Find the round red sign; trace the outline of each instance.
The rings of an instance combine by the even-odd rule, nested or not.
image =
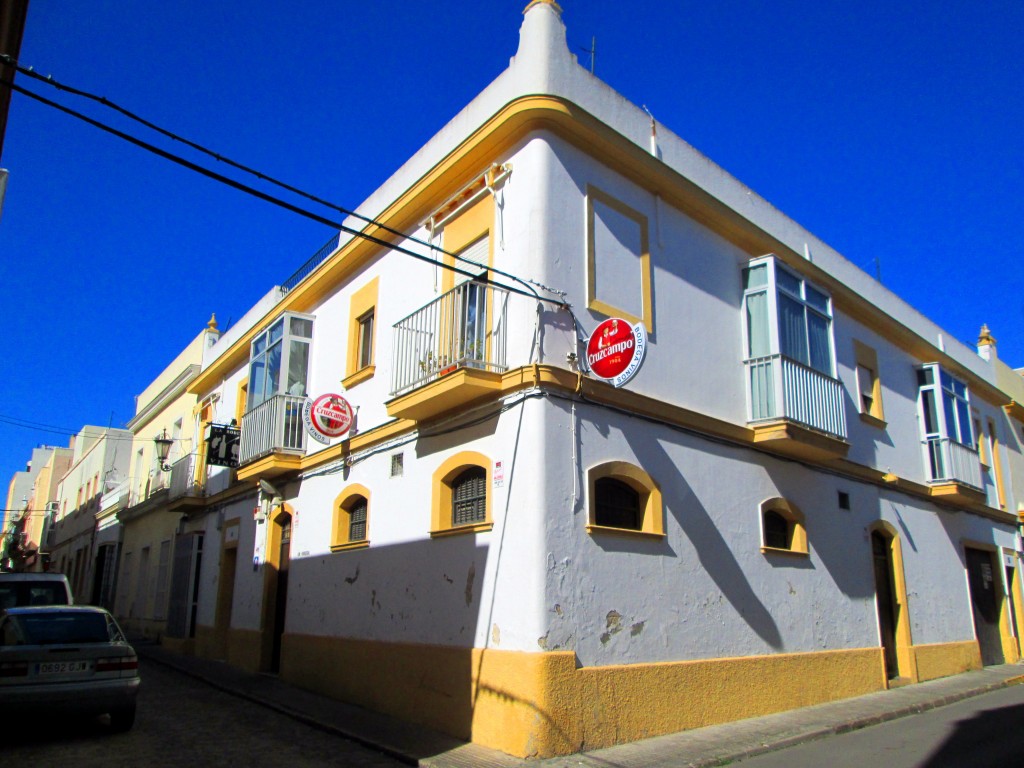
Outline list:
[[[310,420],[317,431],[328,437],[339,437],[347,432],[351,426],[353,419],[353,413],[350,405],[344,398],[339,395],[331,393],[320,396],[313,401],[310,413]]]
[[[587,346],[587,362],[591,372],[596,376],[611,382],[614,386],[619,387],[631,378],[639,368],[646,350],[646,335],[641,324],[632,325],[626,320],[619,318],[611,318],[600,323],[590,336]]]

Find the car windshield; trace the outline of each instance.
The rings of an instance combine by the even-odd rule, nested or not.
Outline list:
[[[48,612],[29,615],[22,614],[12,618],[19,624],[25,644],[38,644],[45,645],[56,644],[109,642],[112,638],[105,616],[101,613],[67,613]]]

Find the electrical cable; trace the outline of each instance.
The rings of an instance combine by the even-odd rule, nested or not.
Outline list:
[[[30,68],[24,67],[7,54],[0,54],[0,60],[14,67],[16,71],[63,91],[97,102],[158,133],[192,148],[230,166],[319,204],[377,227],[389,233],[406,239],[462,262],[476,264],[476,262],[395,229],[374,219],[319,197],[237,162],[184,137],[180,136],[149,121],[104,97],[63,84],[50,75],[44,77]],[[489,271],[527,286],[535,298],[542,299],[531,286],[536,285],[554,294],[564,296],[564,292],[549,288],[532,280],[527,280],[490,266]]]
[[[83,121],[161,157],[214,180],[317,222],[391,250],[424,262],[438,264],[436,260],[380,238],[337,222],[217,173],[123,132],[8,81],[0,79],[0,84],[6,85],[15,91]],[[493,281],[486,281],[491,285],[515,294],[565,307],[564,301],[540,297],[531,287],[529,293],[525,290]],[[478,274],[455,266],[441,263],[442,267],[472,279],[478,279]]]

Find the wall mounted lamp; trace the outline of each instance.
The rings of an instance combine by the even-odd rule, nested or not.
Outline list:
[[[171,465],[166,462],[173,444],[173,440],[167,436],[166,429],[163,429],[161,435],[154,439],[157,459],[161,470],[166,472],[171,470]]]

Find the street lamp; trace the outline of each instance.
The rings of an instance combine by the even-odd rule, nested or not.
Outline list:
[[[166,429],[162,429],[162,434],[154,439],[156,450],[156,454],[161,470],[166,472],[171,470],[171,466],[167,462],[170,450],[173,444],[173,440],[167,436]]]

